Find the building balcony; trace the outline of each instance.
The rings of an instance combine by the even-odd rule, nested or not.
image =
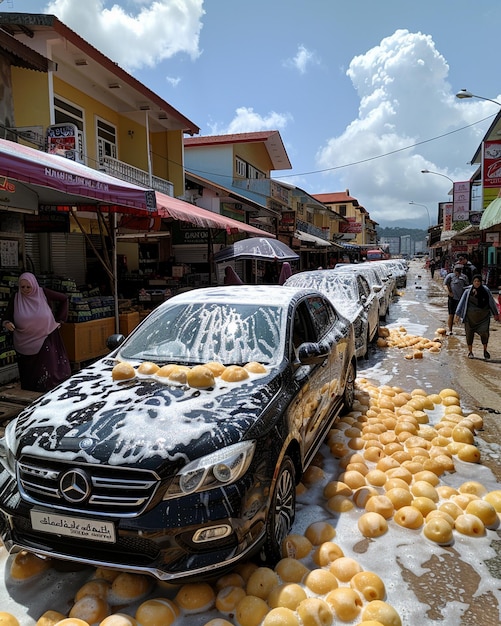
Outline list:
[[[232,179],[232,187],[241,194],[263,204],[265,199],[267,206],[281,210],[290,209],[291,205],[291,200],[290,189],[273,180],[265,178],[257,179]]]
[[[297,219],[296,222],[296,226],[297,230],[304,232],[324,240],[329,241],[329,230],[325,228],[325,230],[307,222]]]
[[[174,198],[174,185],[169,181],[163,179],[156,176],[151,175],[147,172],[111,157],[106,156],[101,159],[101,164],[100,169],[106,173],[119,179],[163,193]]]

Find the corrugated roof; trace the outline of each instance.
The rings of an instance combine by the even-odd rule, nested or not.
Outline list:
[[[357,199],[351,196],[345,191],[343,192],[333,192],[329,193],[311,194],[314,198],[325,204],[334,203],[343,203],[350,202],[357,206],[359,204]]]
[[[56,69],[56,64],[34,50],[26,46],[17,40],[8,33],[0,29],[0,54],[8,58],[11,64],[15,66],[47,73]]]
[[[188,137],[184,139],[184,148],[223,145],[230,145],[242,143],[263,143],[267,150],[273,165],[272,169],[277,170],[291,169],[292,167],[280,135],[279,131],[275,130],[269,131],[261,131],[235,134]]]
[[[232,144],[237,143],[248,143],[265,142],[279,132],[277,131],[260,131],[256,132],[240,133],[235,134],[217,135],[201,136],[197,137],[185,138],[185,145],[189,146],[196,145]]]

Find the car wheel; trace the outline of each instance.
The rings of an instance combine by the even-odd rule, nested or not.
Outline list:
[[[353,406],[355,394],[355,380],[356,376],[355,369],[353,362],[351,362],[348,369],[343,397],[343,411],[347,412],[351,411]]]
[[[270,505],[266,528],[266,539],[263,551],[263,561],[268,564],[273,565],[282,558],[282,543],[289,533],[295,517],[296,495],[295,467],[290,457],[286,456],[283,460],[276,482]]]

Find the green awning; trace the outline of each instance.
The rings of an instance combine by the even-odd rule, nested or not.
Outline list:
[[[479,226],[479,230],[484,230],[500,224],[501,224],[501,198],[497,197],[486,207],[482,214],[481,220]]]

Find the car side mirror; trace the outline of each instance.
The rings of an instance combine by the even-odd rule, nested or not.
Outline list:
[[[125,338],[125,336],[121,334],[113,334],[107,338],[106,343],[107,348],[111,351],[116,349],[117,348],[124,342]]]
[[[324,345],[314,342],[306,342],[299,345],[297,353],[297,357],[300,364],[305,365],[311,365],[321,363],[328,357],[329,349]]]

